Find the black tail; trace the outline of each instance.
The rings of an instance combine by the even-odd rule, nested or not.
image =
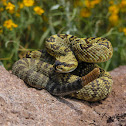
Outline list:
[[[78,79],[78,80],[71,83],[66,84],[62,85],[55,83],[57,82],[49,81],[45,88],[50,94],[60,96],[68,95],[69,94],[75,92],[79,90],[83,87],[81,84],[81,79]]]

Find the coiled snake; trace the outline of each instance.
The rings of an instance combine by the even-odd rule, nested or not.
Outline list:
[[[72,97],[89,101],[98,101],[103,99],[107,97],[111,90],[112,84],[113,83],[112,78],[108,72],[101,68],[96,64],[94,63],[104,62],[111,58],[113,53],[113,49],[110,42],[107,39],[98,37],[94,38],[93,37],[87,38],[78,38],[75,36],[70,35],[66,34],[56,34],[58,35],[53,35],[47,39],[45,44],[46,50],[37,51],[33,51],[27,54],[25,58],[19,60],[13,65],[12,69],[12,73],[22,79],[28,84],[33,87],[41,89],[43,88],[50,92],[52,95],[56,95],[61,96],[68,95]]]

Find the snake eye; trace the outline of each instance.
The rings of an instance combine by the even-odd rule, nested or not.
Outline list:
[[[67,70],[66,69],[67,64],[65,62],[61,62],[58,60],[56,60],[54,64],[54,67],[57,72],[65,73],[64,72],[66,73]]]
[[[56,71],[57,66],[61,65],[61,62],[57,60],[56,60],[54,64],[54,67]]]
[[[63,63],[58,60],[56,60],[54,64],[54,67],[56,71],[60,71],[58,70],[62,71],[64,69],[62,68],[64,65],[64,63]],[[61,68],[61,66],[62,66],[62,67]]]
[[[58,60],[56,60],[54,64],[54,67],[56,71],[62,73],[66,73],[71,72],[76,69],[75,65],[73,63],[69,64],[68,64],[65,62],[61,62]]]

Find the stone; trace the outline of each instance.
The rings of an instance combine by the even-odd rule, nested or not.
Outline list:
[[[61,97],[55,97],[50,94],[45,90],[36,90],[38,89],[28,87],[22,80],[18,78],[14,75],[7,71],[4,67],[0,66],[0,125],[9,126],[26,126],[24,125],[32,126],[36,125],[37,126],[126,126],[126,66],[121,66],[117,68],[110,72],[113,78],[113,85],[111,94],[104,100],[97,102],[91,103],[86,101],[74,99],[75,98]]]

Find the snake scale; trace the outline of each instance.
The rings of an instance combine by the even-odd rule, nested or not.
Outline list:
[[[50,93],[53,95],[59,96],[63,96],[68,95],[72,97],[74,97],[78,99],[82,99],[88,101],[98,101],[103,99],[106,98],[111,91],[113,81],[111,75],[102,68],[97,65],[96,63],[104,62],[111,58],[113,53],[113,49],[111,44],[107,39],[98,37],[83,38],[79,38],[75,36],[67,34],[57,34],[51,36],[46,40],[45,45],[46,49],[44,50],[28,52],[26,56],[22,59],[20,59],[16,62],[14,64],[12,68],[12,73],[14,74],[23,80],[29,85],[36,88],[41,89],[45,89]]]

